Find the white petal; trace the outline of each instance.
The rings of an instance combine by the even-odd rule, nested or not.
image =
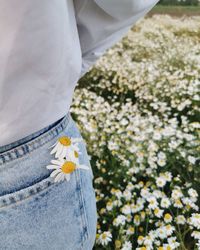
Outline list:
[[[73,147],[71,146],[67,147],[66,148],[66,152],[68,155],[68,153],[73,151]]]
[[[70,179],[70,174],[65,174],[65,178],[68,182]]]
[[[49,169],[56,169],[60,168],[60,166],[52,165],[47,165],[46,168]]]
[[[75,158],[74,150],[70,150],[70,152],[69,150],[67,156],[71,159]]]
[[[80,165],[76,167],[84,169],[88,170],[91,169],[87,166],[85,165]]]
[[[63,173],[61,180],[64,180],[65,179],[65,175]]]
[[[66,152],[66,156],[65,154],[66,158],[71,158],[74,153],[74,150],[71,148],[67,148]]]
[[[57,174],[61,172],[60,169],[57,169],[53,171],[50,175],[50,177],[53,177]]]
[[[59,158],[62,151],[63,145],[60,144],[58,147],[57,151],[55,155],[56,158]]]
[[[54,181],[57,182],[61,181],[62,179],[63,173],[61,172],[55,177]]]
[[[60,157],[63,158],[67,155],[66,154],[67,148],[65,147],[63,147]]]
[[[59,146],[59,143],[57,143],[55,147],[51,150],[50,154],[52,154],[56,152]]]
[[[52,163],[56,165],[61,166],[62,165],[62,161],[58,159],[59,160],[52,159],[51,162]]]
[[[62,155],[63,150],[64,146],[62,146],[61,150],[60,148],[59,156],[57,155],[54,156],[58,158],[63,158]]]
[[[49,147],[50,148],[54,147],[58,142],[57,140],[54,144]]]
[[[68,159],[73,162],[77,165],[79,165],[79,158],[75,157],[74,153],[70,155]]]

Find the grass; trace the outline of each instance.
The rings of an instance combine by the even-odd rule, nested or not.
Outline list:
[[[168,14],[174,16],[181,16],[185,15],[187,16],[200,15],[200,6],[178,6],[156,5],[149,13],[148,15],[153,16],[151,15],[158,14]]]

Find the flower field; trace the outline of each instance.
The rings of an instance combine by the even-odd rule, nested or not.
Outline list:
[[[169,250],[173,249],[184,250],[196,250],[200,248],[200,114],[200,17],[174,18],[167,15],[155,15],[140,20],[124,38],[108,51],[80,81],[75,92],[71,113],[87,143],[88,152],[91,157],[91,163],[94,173],[94,184],[96,195],[98,214],[98,223],[95,250]]]

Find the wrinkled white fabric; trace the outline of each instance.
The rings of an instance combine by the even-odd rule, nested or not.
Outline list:
[[[129,29],[138,19],[143,17],[159,0],[68,0],[41,0],[0,0],[0,135],[0,146],[8,144],[20,139],[45,127],[64,116],[69,110],[72,100],[75,87],[77,82],[89,69],[105,51],[124,36]]]

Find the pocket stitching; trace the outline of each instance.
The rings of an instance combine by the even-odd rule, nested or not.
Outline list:
[[[56,137],[58,138],[64,131],[66,129],[70,126],[71,116],[70,118],[70,113],[67,113],[67,119],[66,117],[63,119],[66,119],[63,124],[63,120],[62,120],[57,124],[51,128],[52,129],[46,131],[35,138],[32,139],[27,142],[26,142],[21,145],[15,147],[1,154],[0,155],[3,158],[1,159],[0,157],[0,170],[3,169],[4,165],[7,163],[18,161],[22,160],[20,159],[28,155],[29,156],[32,152],[42,148],[43,147],[48,143],[55,139]],[[17,155],[16,152],[17,151],[22,147],[25,148],[26,152],[21,155]],[[8,156],[8,160],[5,160],[6,156]],[[14,158],[13,155],[13,154],[15,154]]]
[[[46,178],[32,185],[14,192],[4,195],[0,197],[0,209],[3,208],[7,207],[7,206],[15,204],[15,203],[23,201],[38,194],[54,185],[59,184],[54,182],[53,178],[49,176],[49,177]]]

